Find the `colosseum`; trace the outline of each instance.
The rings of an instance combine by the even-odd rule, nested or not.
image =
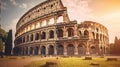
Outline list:
[[[91,21],[87,21],[81,22],[79,25],[77,21],[71,21],[67,13],[67,8],[65,7],[64,6],[61,0],[47,0],[43,2],[34,7],[27,12],[21,17],[16,26],[16,30],[15,39],[14,44],[15,42],[14,53],[16,55],[69,55],[67,56],[76,55],[97,55],[104,54],[108,53],[109,49],[109,37],[107,28],[99,23],[98,23]]]

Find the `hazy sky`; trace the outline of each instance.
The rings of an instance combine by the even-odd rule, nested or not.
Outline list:
[[[102,24],[107,27],[109,31],[109,35],[110,43],[113,43],[114,42],[114,38],[116,35],[119,39],[120,37],[120,0],[62,0],[63,4],[67,7],[68,11],[68,13],[70,17],[71,20],[77,20],[78,22],[79,23],[85,20],[88,20],[98,22]],[[4,28],[7,32],[9,29],[13,29],[13,30],[15,34],[15,27],[17,22],[22,15],[30,9],[36,5],[46,0],[0,0],[1,5],[0,9],[1,7],[1,12],[0,16],[1,18],[0,23],[3,29]]]

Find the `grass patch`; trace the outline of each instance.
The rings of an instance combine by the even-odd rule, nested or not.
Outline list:
[[[92,60],[84,60],[84,57],[79,58],[75,57],[70,57],[72,58],[58,58],[60,59],[52,58],[44,59],[40,61],[35,61],[23,67],[46,67],[46,61],[52,60],[56,60],[60,62],[59,63],[57,66],[49,66],[52,67],[120,67],[120,59],[117,60],[119,61],[106,61],[106,58],[92,58]],[[95,63],[93,62],[100,64],[97,66],[92,66],[91,63]]]

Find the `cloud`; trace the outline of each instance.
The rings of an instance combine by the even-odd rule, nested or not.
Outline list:
[[[21,8],[22,8],[26,9],[28,6],[26,3],[23,3],[18,6]]]
[[[17,5],[19,4],[15,1],[17,0],[10,0],[10,1],[13,5]]]
[[[1,1],[1,5],[0,9],[5,10],[6,8],[7,3],[6,5],[6,3]]]
[[[77,20],[79,22],[86,20],[89,20],[93,19],[92,12],[91,14],[92,10],[91,8],[90,10],[89,4],[90,0],[76,0],[72,1],[68,0],[62,0],[64,5],[65,6],[66,6],[68,10],[68,14],[69,14],[71,20]]]

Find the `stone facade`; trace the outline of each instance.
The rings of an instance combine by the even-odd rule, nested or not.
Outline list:
[[[41,3],[30,10],[21,17],[16,26],[15,43],[14,54],[19,55],[87,55],[85,54],[92,55],[104,54],[108,53],[109,49],[109,39],[108,32],[107,28],[100,24],[92,21],[85,21],[80,24],[77,23],[77,21],[70,21],[69,17],[67,13],[67,8],[63,6],[61,0],[48,0],[46,1]]]

